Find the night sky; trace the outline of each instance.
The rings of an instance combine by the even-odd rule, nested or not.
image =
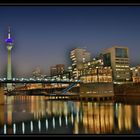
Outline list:
[[[6,77],[7,52],[6,47],[4,41],[6,37],[9,24],[11,27],[12,36],[14,39],[15,44],[12,50],[12,60],[14,75],[18,77],[31,75],[32,71],[39,66],[44,74],[49,74],[49,70],[50,66],[58,64],[64,64],[67,66],[70,64],[69,53],[73,48],[78,47],[85,48],[92,53],[93,57],[100,53],[104,48],[108,48],[114,45],[119,45],[128,47],[130,51],[130,58],[131,66],[139,65],[140,55],[140,6],[0,6],[0,77]]]

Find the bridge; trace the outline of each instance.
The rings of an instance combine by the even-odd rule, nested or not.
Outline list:
[[[20,78],[22,79],[17,79],[13,80],[15,79],[10,80],[4,79],[0,79],[0,83],[47,83],[45,84],[50,83],[67,83],[65,84],[69,83],[67,84],[72,83],[77,83],[77,84],[82,82],[79,80],[69,80],[61,79],[63,80],[58,80],[54,79],[56,80],[52,79],[34,79],[36,80],[30,79],[26,79]]]
[[[14,78],[10,80],[6,79],[7,78],[3,79],[0,78],[0,83],[6,84],[10,83],[15,84],[23,84],[25,85],[20,88],[22,89],[16,88],[15,87],[11,90],[7,90],[8,92],[8,93],[12,94],[12,92],[11,91],[15,92],[16,94],[16,91],[31,91],[31,90],[35,89],[33,90],[37,89],[35,90],[39,89],[37,87],[34,89],[34,88],[30,88],[30,87],[26,85],[30,84],[28,85],[32,84],[30,85],[35,84],[42,84],[42,87],[39,87],[40,91],[41,89],[43,90],[47,90],[47,87],[45,87],[45,83],[46,85],[49,84],[68,84],[65,88],[65,86],[62,87],[59,85],[60,87],[57,88],[61,88],[59,89],[63,88],[65,89],[62,89],[61,94],[66,94],[68,91],[81,82],[80,80],[74,79],[76,80],[70,79],[59,79],[61,80],[53,79],[32,79],[34,78],[26,79],[22,78],[14,79]],[[52,87],[55,89],[57,87]]]
[[[114,93],[104,93],[106,94],[101,93],[95,94],[91,94],[91,95],[86,93],[79,96],[79,94],[77,93],[73,95],[70,91],[69,93],[69,91],[76,86],[79,86],[80,82],[81,83],[83,82],[77,79],[73,80],[74,79],[63,79],[59,80],[55,79],[26,79],[20,78],[22,79],[14,79],[10,80],[4,79],[1,80],[0,78],[0,83],[3,83],[8,84],[6,83],[11,83],[15,84],[22,83],[24,84],[24,88],[17,88],[19,87],[12,89],[14,90],[7,90],[7,95],[18,95],[22,94],[27,95],[39,95],[37,94],[45,95],[47,99],[60,100],[97,100],[95,101],[104,100],[113,99],[114,95]],[[41,87],[37,88],[32,88],[28,87],[28,83],[30,86],[30,84],[33,85],[37,83],[41,83]],[[58,84],[65,84],[65,86],[59,86],[50,87],[50,84],[54,84],[53,83],[57,85]],[[46,87],[45,85],[46,83]]]

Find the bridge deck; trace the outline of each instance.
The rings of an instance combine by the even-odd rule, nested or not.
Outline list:
[[[58,81],[59,80],[54,81],[50,80],[46,81],[45,80],[39,81],[34,81],[32,80],[28,81],[14,80],[2,80],[4,81],[0,81],[0,83],[45,83],[43,84],[48,83],[77,83],[77,84],[82,82],[78,81],[62,81],[64,80]]]

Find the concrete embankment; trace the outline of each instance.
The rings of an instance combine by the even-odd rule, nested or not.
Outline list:
[[[114,100],[114,94],[113,83],[81,83],[80,86],[80,98],[83,100],[100,101],[113,100]]]
[[[114,90],[115,96],[127,96],[125,95],[130,96],[139,96],[140,98],[140,83],[129,83],[125,84],[114,84]]]
[[[80,86],[80,94],[82,94],[82,95],[86,93],[87,94],[91,94],[94,93],[92,94],[97,93],[111,93],[111,95],[114,91],[114,88],[113,83],[81,83]]]
[[[140,83],[129,83],[125,84],[114,84],[114,88],[115,98],[116,102],[121,102],[129,104],[135,104],[140,103]]]

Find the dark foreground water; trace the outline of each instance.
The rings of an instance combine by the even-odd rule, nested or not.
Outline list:
[[[140,104],[119,103],[107,102],[90,102],[68,101],[59,101],[53,100],[55,101],[46,100],[44,96],[9,96],[5,98],[5,105],[0,105],[0,134],[44,134],[101,134],[140,134]]]

